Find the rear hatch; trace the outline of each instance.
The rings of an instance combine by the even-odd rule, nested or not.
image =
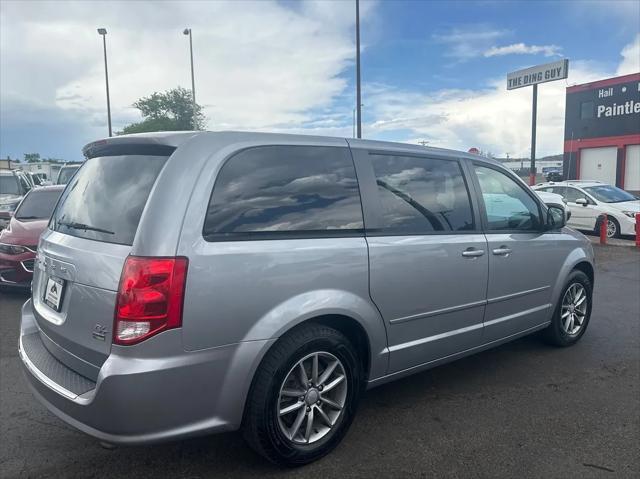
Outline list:
[[[117,150],[106,149],[85,162],[64,191],[50,221],[49,227],[41,237],[33,280],[33,309],[43,343],[57,359],[80,374],[96,381],[100,368],[110,353],[116,297],[123,265],[130,252],[142,213],[158,176],[173,148],[158,149],[158,145],[146,152],[138,146],[129,155],[120,144]]]

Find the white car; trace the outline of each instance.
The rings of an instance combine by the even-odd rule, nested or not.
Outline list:
[[[595,181],[587,181],[569,180],[571,181],[540,183],[532,188],[537,192],[543,192],[559,194],[565,199],[572,215],[567,225],[579,230],[598,231],[601,215],[607,214],[607,237],[617,237],[621,235],[635,235],[635,215],[640,212],[640,200],[626,191],[611,185]]]
[[[565,213],[565,220],[568,225],[569,220],[571,217],[571,212],[567,206],[567,202],[561,195],[553,193],[542,191],[534,191],[542,200],[546,205],[558,205],[562,207]]]

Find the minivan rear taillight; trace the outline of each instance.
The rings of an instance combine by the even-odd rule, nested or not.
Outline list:
[[[130,256],[125,260],[116,301],[115,319],[113,339],[114,344],[123,345],[135,344],[163,331],[181,326],[183,302],[188,262],[188,258],[180,257],[171,258],[157,257],[142,257]]]

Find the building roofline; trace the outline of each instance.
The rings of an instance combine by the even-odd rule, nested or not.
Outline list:
[[[597,88],[601,88],[615,85],[632,81],[640,81],[640,72],[636,73],[610,78],[587,83],[570,86],[566,88],[566,94],[590,90]]]

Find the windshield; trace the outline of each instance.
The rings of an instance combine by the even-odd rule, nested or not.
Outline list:
[[[22,193],[18,182],[16,177],[12,175],[0,175],[0,194],[6,194],[21,195]]]
[[[50,227],[54,230],[73,236],[111,243],[131,245],[133,241],[143,209],[158,175],[168,157],[163,156],[124,155],[91,158],[85,162],[66,188],[54,213]]]
[[[583,189],[593,196],[598,200],[607,203],[616,203],[637,200],[634,196],[623,190],[614,186],[608,185],[604,185],[600,186],[586,187]]]
[[[75,166],[77,167],[64,167],[60,170],[59,175],[57,179],[57,184],[67,184],[76,172],[78,170],[79,166]]]
[[[20,205],[15,214],[16,219],[20,220],[37,219],[48,219],[51,215],[58,199],[62,192],[62,189],[58,190],[33,190],[27,195]]]

